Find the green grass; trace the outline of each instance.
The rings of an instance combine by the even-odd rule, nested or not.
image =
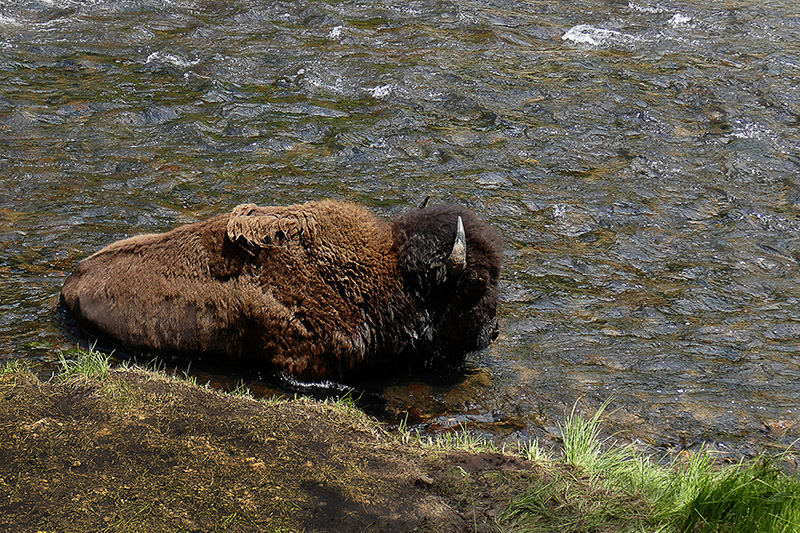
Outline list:
[[[800,478],[779,468],[783,456],[764,456],[734,464],[720,464],[709,451],[700,451],[687,462],[673,461],[664,466],[628,446],[615,446],[600,438],[600,424],[607,402],[592,417],[586,418],[573,409],[560,426],[564,446],[563,457],[553,463],[550,475],[534,481],[532,488],[513,502],[503,518],[514,524],[513,531],[619,531],[785,533],[800,531]]]
[[[110,370],[111,366],[110,360],[112,356],[95,350],[93,345],[86,349],[79,349],[59,352],[59,361],[60,371],[56,374],[56,378],[60,380],[68,380],[80,377],[91,379],[101,378],[106,376]]]
[[[684,476],[673,481],[673,496],[664,498],[666,504],[673,503],[675,511],[664,508],[664,513],[682,531],[733,531],[745,533],[752,532],[800,532],[800,482],[796,476],[789,476],[777,466],[778,458],[763,456],[749,462],[741,462],[718,469],[714,469],[707,453],[694,458],[684,470]]]
[[[459,423],[457,430],[429,435],[424,435],[417,429],[412,430],[408,427],[407,419],[400,422],[397,429],[399,440],[404,444],[408,444],[413,443],[432,448],[447,449],[455,449],[472,452],[495,452],[502,453],[502,449],[497,447],[493,441],[485,438],[476,436],[468,432],[466,427],[463,423]]]
[[[246,384],[243,380],[239,380],[236,385],[236,387],[229,393],[235,396],[239,396],[251,398],[254,398],[253,394],[250,388]]]
[[[534,440],[524,443],[498,446],[493,440],[483,437],[474,435],[469,432],[465,424],[459,423],[456,430],[452,431],[430,435],[424,435],[417,429],[412,430],[408,426],[407,421],[403,419],[398,426],[397,433],[399,440],[405,444],[415,443],[427,447],[442,449],[455,449],[479,454],[484,452],[506,454],[519,456],[535,464],[548,464],[553,460],[550,453],[541,447],[538,441]]]
[[[0,377],[1,377],[7,374],[11,375],[16,374],[23,373],[32,370],[33,366],[30,361],[18,358],[10,360],[1,366],[0,367]]]

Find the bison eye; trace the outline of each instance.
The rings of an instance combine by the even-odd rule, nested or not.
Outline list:
[[[466,297],[471,300],[476,300],[481,298],[485,292],[488,284],[489,276],[478,272],[471,272],[462,278],[462,289]]]

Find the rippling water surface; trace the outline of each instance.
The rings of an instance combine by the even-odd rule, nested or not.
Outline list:
[[[380,391],[388,412],[441,428],[460,422],[506,439],[557,436],[556,424],[577,399],[590,411],[613,396],[609,428],[621,437],[672,449],[708,444],[737,455],[793,441],[800,433],[800,14],[794,1],[546,1],[488,0],[375,2],[228,0],[4,0],[0,12],[0,359],[30,358],[46,368],[71,342],[55,319],[54,307],[61,282],[77,261],[110,242],[136,233],[160,231],[223,212],[239,203],[286,204],[329,196],[361,202],[390,218],[428,197],[467,204],[500,229],[506,239],[500,337],[489,349],[471,356],[472,373],[453,384],[390,383]]]

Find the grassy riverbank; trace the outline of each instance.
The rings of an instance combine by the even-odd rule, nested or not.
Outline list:
[[[62,361],[62,373],[45,383],[17,364],[0,368],[0,531],[509,531],[688,531],[763,532],[800,530],[800,478],[786,473],[787,455],[734,464],[716,464],[708,454],[699,454],[661,466],[629,448],[608,445],[599,436],[602,411],[589,418],[573,411],[562,424],[563,456],[553,457],[533,444],[524,448],[499,450],[491,443],[462,432],[429,437],[404,428],[391,432],[347,402],[318,402],[302,398],[282,401],[254,400],[245,389],[230,395],[160,373],[136,368],[111,369],[105,355],[84,351],[76,358]]]

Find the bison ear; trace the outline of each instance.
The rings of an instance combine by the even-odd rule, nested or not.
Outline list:
[[[227,223],[227,236],[231,241],[238,242],[260,247],[288,240],[298,240],[306,245],[313,241],[316,233],[316,226],[314,218],[298,207],[260,207],[254,204],[242,204],[235,207],[231,213]]]

